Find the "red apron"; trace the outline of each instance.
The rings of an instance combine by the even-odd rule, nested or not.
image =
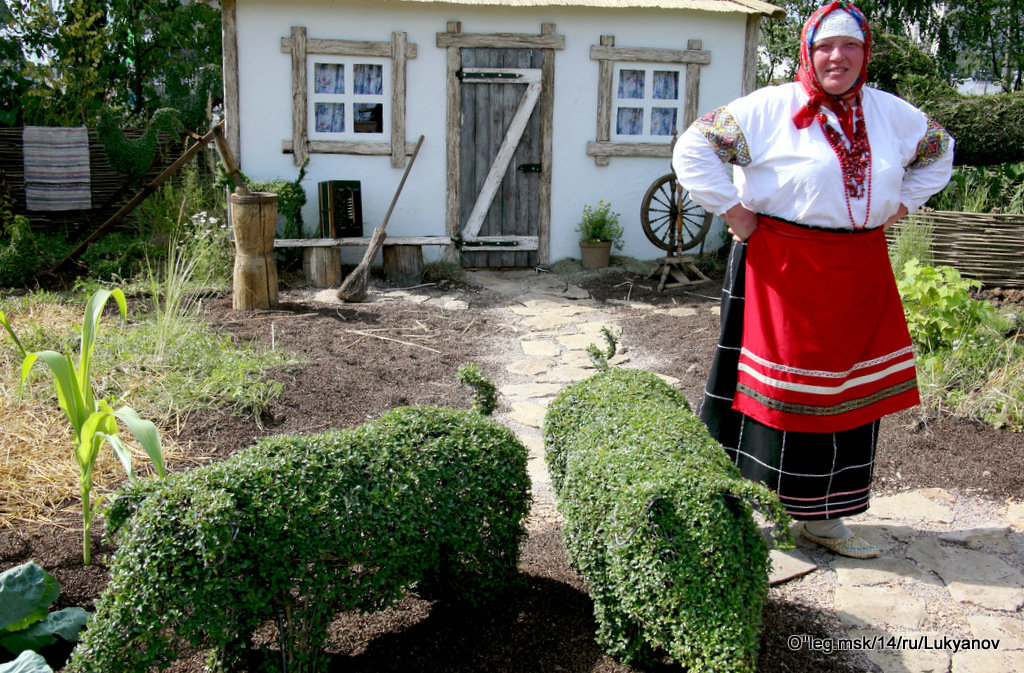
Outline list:
[[[887,244],[882,228],[858,232],[830,232],[802,227],[762,216],[747,246],[744,321],[736,394],[732,408],[773,428],[804,432],[836,432],[851,429],[919,403],[912,345],[887,252]]]

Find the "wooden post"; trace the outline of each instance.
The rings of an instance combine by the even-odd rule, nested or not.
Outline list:
[[[322,288],[339,286],[342,282],[341,265],[341,252],[339,248],[327,247],[305,247],[302,251],[304,277],[312,286]]]
[[[278,304],[278,280],[273,250],[278,208],[278,194],[261,192],[247,193],[237,193],[230,194],[230,202],[236,253],[233,278],[233,309],[242,311],[276,308]]]
[[[402,286],[410,286],[418,284],[422,281],[423,273],[423,259],[421,245],[392,245],[385,243],[383,250],[383,268],[386,279],[392,284]]]

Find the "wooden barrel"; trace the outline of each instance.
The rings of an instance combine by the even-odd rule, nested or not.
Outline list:
[[[273,251],[278,209],[278,195],[273,193],[247,192],[240,188],[230,195],[230,203],[236,252],[233,277],[233,309],[238,310],[247,310],[276,308],[278,304],[278,279]]]

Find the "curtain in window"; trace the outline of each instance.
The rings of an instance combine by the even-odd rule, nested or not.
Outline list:
[[[641,70],[624,70],[620,71],[618,91],[618,98],[623,99],[640,99],[644,98],[645,79],[645,71]]]
[[[355,94],[374,95],[383,95],[383,66],[378,64],[355,64],[353,68],[353,90]]]
[[[345,131],[345,108],[344,104],[327,103],[317,103],[315,107],[315,123],[317,132],[323,132],[327,133],[336,132],[340,133]]]
[[[314,87],[315,93],[336,94],[342,94],[345,92],[344,79],[344,64],[316,63],[314,74]]]

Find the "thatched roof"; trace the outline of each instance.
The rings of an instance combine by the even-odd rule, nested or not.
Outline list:
[[[763,14],[779,18],[785,15],[784,9],[761,0],[382,0],[390,2],[418,2],[422,3],[491,6],[528,7],[579,7],[621,9],[656,8],[674,10],[690,10],[714,12],[752,14]]]

